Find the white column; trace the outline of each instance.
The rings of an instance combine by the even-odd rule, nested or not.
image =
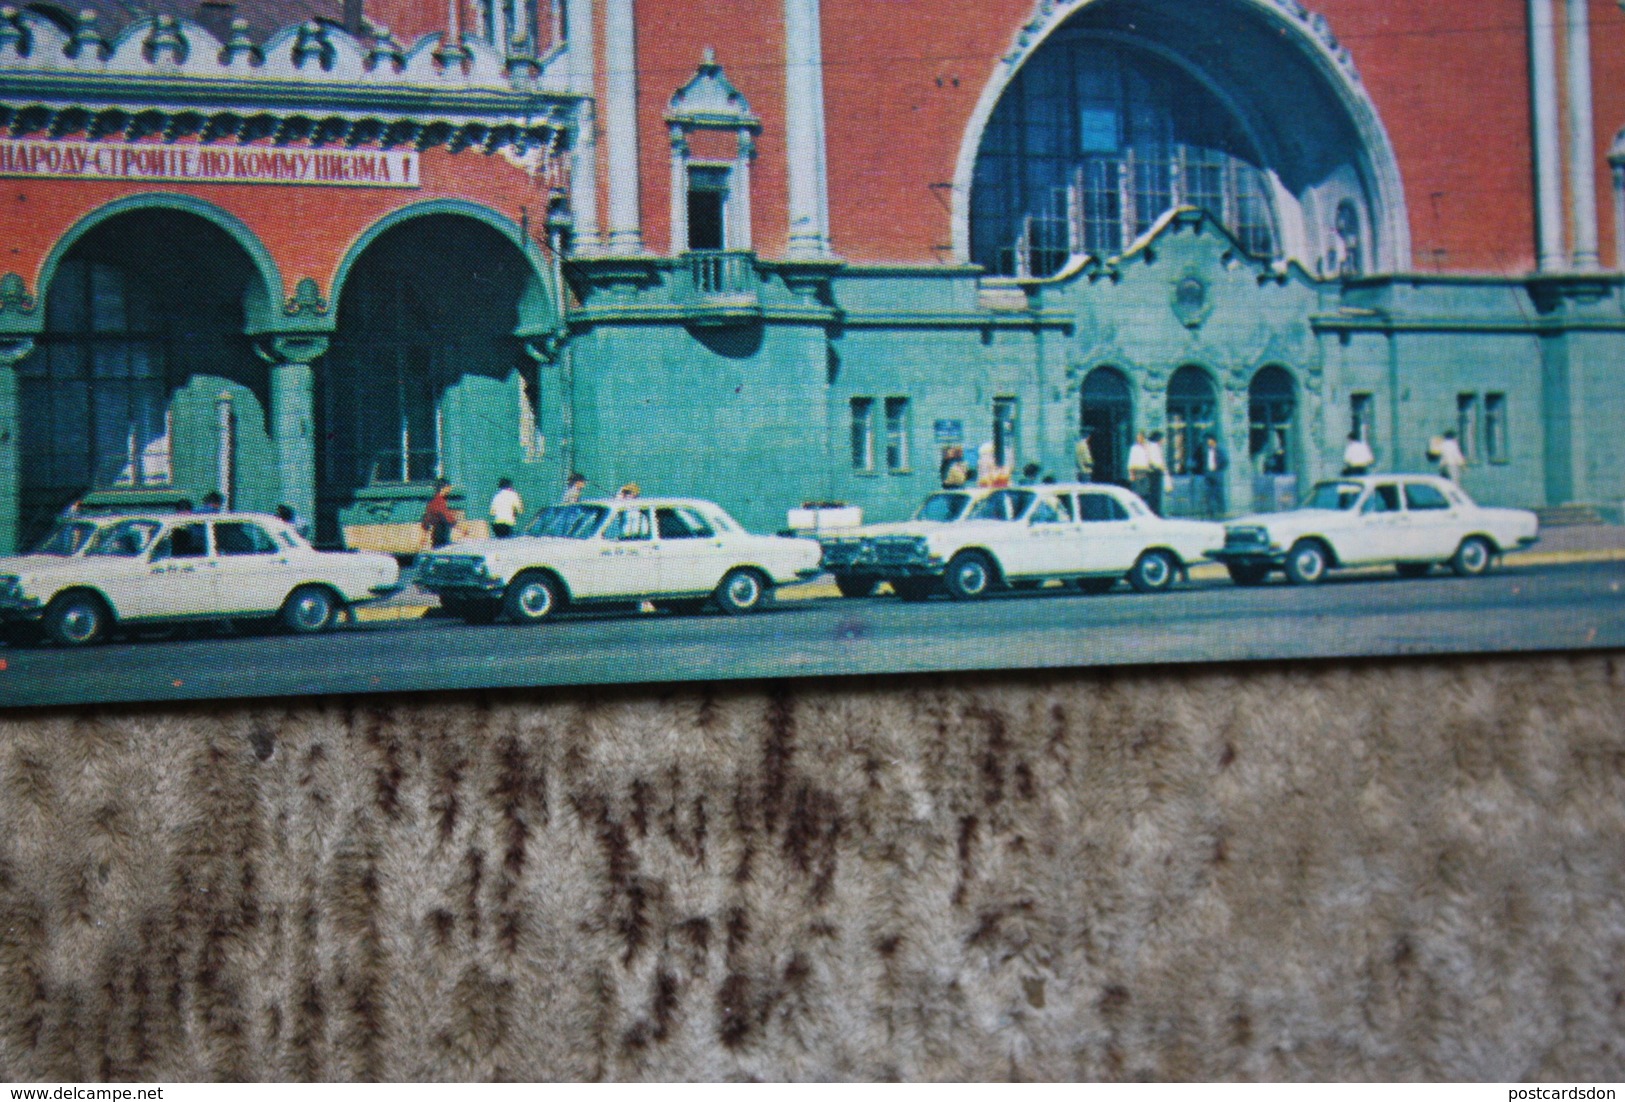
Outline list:
[[[1577,271],[1595,271],[1599,268],[1597,203],[1595,185],[1594,133],[1588,15],[1588,0],[1567,0],[1566,59],[1571,246],[1571,265]]]
[[[1534,166],[1536,187],[1537,266],[1540,271],[1557,271],[1563,267],[1563,252],[1557,84],[1553,0],[1529,0],[1530,72],[1532,101]]]
[[[608,245],[610,253],[635,254],[642,252],[639,207],[636,50],[633,0],[606,0],[606,133],[609,176]]]
[[[570,91],[580,97],[571,169],[571,211],[575,252],[589,254],[599,251],[600,244],[597,190],[597,122],[595,108],[595,55],[594,0],[566,0],[566,19],[568,39]]]
[[[687,215],[689,147],[686,134],[679,128],[673,127],[671,133],[671,166],[670,231],[671,237],[669,251],[671,255],[676,256],[688,251],[688,236]]]
[[[789,228],[788,255],[792,258],[822,258],[830,256],[826,155],[819,0],[785,0],[786,23],[787,107],[786,136],[789,176]]]
[[[749,131],[742,130],[738,137],[738,155],[731,185],[729,201],[733,206],[733,218],[734,239],[729,242],[729,248],[746,252],[752,250],[751,161],[754,156],[754,139]]]

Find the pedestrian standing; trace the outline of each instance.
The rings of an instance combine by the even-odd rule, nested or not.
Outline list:
[[[955,488],[964,485],[967,480],[967,468],[964,462],[964,454],[962,446],[957,443],[943,446],[939,471],[939,481],[944,488]]]
[[[490,503],[490,510],[492,532],[498,538],[508,538],[513,534],[516,524],[524,509],[522,498],[515,489],[511,479],[504,477],[499,480],[498,488]]]
[[[1438,451],[1439,473],[1457,485],[1461,484],[1462,474],[1468,463],[1460,447],[1455,430],[1448,430],[1443,434]]]
[[[463,519],[462,514],[451,506],[449,499],[453,486],[444,478],[436,480],[433,495],[426,506],[420,524],[431,548],[441,548],[451,543],[456,527]]]
[[[1343,457],[1343,466],[1342,475],[1347,476],[1360,476],[1368,473],[1375,463],[1375,456],[1368,443],[1362,439],[1358,432],[1354,431],[1349,434]]]
[[[1205,512],[1212,518],[1222,517],[1226,511],[1224,473],[1228,466],[1228,458],[1215,436],[1210,434],[1205,436],[1197,458],[1205,492]]]
[[[1127,469],[1131,490],[1149,504],[1151,497],[1152,468],[1147,438],[1144,432],[1136,433],[1135,441],[1128,452]]]
[[[1164,515],[1164,498],[1168,486],[1169,474],[1160,431],[1152,431],[1147,440],[1146,447],[1152,473],[1150,480],[1151,496],[1147,501],[1153,512],[1159,516]]]
[[[636,482],[629,482],[622,486],[615,496],[615,500],[633,500],[641,497],[641,488]]]
[[[1093,480],[1094,460],[1090,443],[1091,429],[1086,427],[1081,430],[1075,448],[1075,464],[1078,482],[1089,482]]]
[[[571,505],[578,502],[587,484],[586,478],[578,472],[572,472],[567,480],[566,487],[560,501],[560,505]]]

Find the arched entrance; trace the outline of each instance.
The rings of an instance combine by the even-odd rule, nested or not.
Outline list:
[[[1132,439],[1133,411],[1132,393],[1126,377],[1114,368],[1102,366],[1094,369],[1086,376],[1081,390],[1080,409],[1080,428],[1090,431],[1090,446],[1094,461],[1093,480],[1127,486],[1127,458]]]
[[[1249,386],[1249,457],[1255,480],[1255,507],[1264,512],[1290,507],[1298,498],[1299,443],[1296,424],[1297,402],[1295,382],[1289,372],[1279,366],[1271,365],[1258,370]]]
[[[1207,372],[1194,365],[1185,365],[1178,369],[1169,380],[1166,403],[1167,438],[1164,445],[1165,457],[1173,486],[1166,512],[1171,514],[1190,515],[1203,511],[1202,495],[1196,485],[1202,441],[1209,434],[1219,437],[1217,390]]]
[[[98,221],[54,260],[44,294],[45,324],[36,352],[19,364],[21,469],[19,535],[25,546],[69,503],[90,495],[156,501],[222,491],[231,499],[255,477],[265,443],[266,370],[244,333],[248,301],[266,296],[260,272],[242,245],[213,221],[183,209],[135,208]],[[252,462],[239,462],[240,434],[253,441]]]
[[[319,540],[338,541],[346,525],[414,522],[437,477],[453,479],[470,503],[484,504],[500,477],[520,478],[520,469],[534,457],[536,411],[539,404],[535,366],[517,337],[522,299],[537,286],[530,260],[498,228],[461,214],[433,213],[400,221],[369,241],[343,275],[336,334],[316,376],[319,421],[317,527]]]

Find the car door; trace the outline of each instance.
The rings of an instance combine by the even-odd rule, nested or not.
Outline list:
[[[1346,565],[1403,560],[1414,556],[1410,527],[1411,520],[1404,510],[1400,485],[1395,482],[1381,482],[1372,486],[1353,517],[1344,518],[1345,526],[1330,537],[1339,562]]]
[[[1077,496],[1081,551],[1081,572],[1088,574],[1116,574],[1126,572],[1133,564],[1139,552],[1140,537],[1135,528],[1137,522],[1121,502],[1109,490],[1081,490]]]
[[[201,521],[189,521],[174,524],[161,534],[148,554],[146,573],[123,599],[115,598],[121,618],[154,618],[202,615],[216,611],[218,563],[210,551],[208,524]]]
[[[633,597],[662,592],[658,543],[651,508],[641,505],[626,505],[618,507],[591,544],[591,552],[578,578],[572,581],[573,596],[583,598]]]
[[[1417,560],[1443,560],[1453,555],[1465,533],[1463,520],[1457,508],[1440,489],[1426,482],[1406,482],[1403,488],[1409,524],[1409,544]]]
[[[268,613],[278,610],[298,579],[291,576],[287,552],[261,525],[243,519],[213,522],[219,610],[232,613]]]
[[[726,571],[735,565],[722,535],[696,510],[683,506],[662,506],[655,509],[655,533],[658,546],[659,570],[662,591],[675,594],[709,593],[715,590]]]
[[[998,547],[1004,571],[1008,576],[1051,577],[1075,573],[1076,527],[1071,517],[1070,500],[1063,506],[1059,496],[1043,496],[1033,503],[1023,520],[1012,523]]]

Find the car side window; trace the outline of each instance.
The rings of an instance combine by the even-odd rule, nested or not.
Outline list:
[[[1060,519],[1058,512],[1050,501],[1046,500],[1039,502],[1033,509],[1030,520],[1032,525],[1058,523]]]
[[[656,526],[659,537],[663,539],[678,539],[707,538],[715,533],[702,518],[691,510],[672,508],[661,508],[656,511]]]
[[[1057,496],[1053,501],[1061,520],[1070,523],[1074,518],[1074,504],[1072,496],[1067,494]]]
[[[277,552],[277,545],[264,530],[255,524],[243,522],[219,522],[214,525],[214,531],[217,553],[223,556],[273,554]]]
[[[1119,521],[1128,519],[1128,513],[1116,499],[1108,494],[1096,493],[1087,493],[1079,495],[1079,505],[1080,519],[1085,522],[1098,522]]]
[[[618,513],[605,528],[603,538],[607,540],[621,541],[652,540],[652,530],[648,511],[641,509],[627,509]]]
[[[688,508],[677,508],[676,512],[686,523],[692,536],[696,538],[710,538],[716,536],[716,531],[700,513]]]
[[[1362,508],[1362,512],[1368,514],[1399,512],[1401,507],[1399,486],[1392,484],[1380,484],[1374,488],[1370,496]]]
[[[171,558],[193,558],[206,557],[208,553],[207,546],[206,525],[201,523],[176,526],[159,541],[152,554],[152,561]]]
[[[1432,510],[1445,510],[1450,508],[1450,503],[1436,487],[1425,483],[1408,483],[1405,487],[1405,495],[1407,506],[1411,511]]]

